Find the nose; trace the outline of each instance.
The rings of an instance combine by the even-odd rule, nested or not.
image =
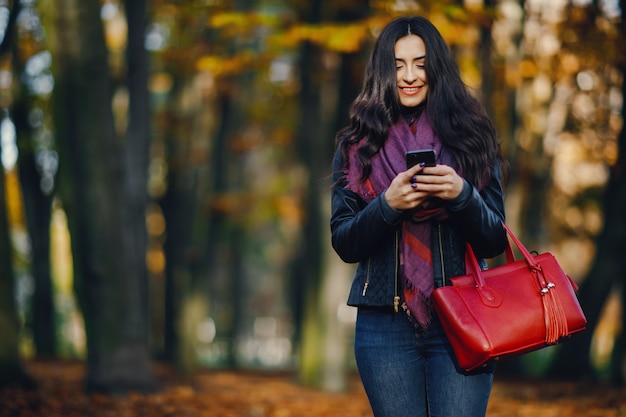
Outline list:
[[[418,78],[418,69],[411,65],[406,68],[406,70],[404,74],[404,81],[410,84],[414,83]]]

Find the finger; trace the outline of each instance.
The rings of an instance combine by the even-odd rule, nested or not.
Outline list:
[[[450,181],[446,176],[435,175],[424,172],[424,173],[416,175],[412,178],[412,182],[417,183],[421,185],[438,185],[443,184]]]
[[[424,170],[424,166],[421,166],[421,164],[418,164],[406,170],[405,173],[411,178],[418,174]]]

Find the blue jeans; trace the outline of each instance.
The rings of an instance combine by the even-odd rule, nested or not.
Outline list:
[[[436,317],[427,331],[418,333],[403,312],[397,313],[363,310],[358,311],[355,336],[355,354],[359,373],[375,417],[484,417],[491,389],[495,367],[491,365],[470,373],[466,373],[458,367],[449,343]]]

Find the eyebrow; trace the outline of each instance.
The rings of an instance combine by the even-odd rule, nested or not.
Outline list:
[[[413,61],[422,60],[420,59],[425,59],[426,57],[426,55],[424,55],[417,57],[413,58]],[[396,57],[395,60],[398,61],[404,61],[404,59]]]

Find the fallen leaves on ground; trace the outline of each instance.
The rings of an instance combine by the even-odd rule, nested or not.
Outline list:
[[[372,417],[366,397],[357,377],[353,378],[348,391],[341,393],[333,393],[301,386],[292,374],[209,370],[188,378],[177,376],[169,367],[159,366],[157,372],[162,387],[158,392],[147,394],[133,393],[123,396],[112,396],[101,394],[86,394],[83,390],[84,368],[82,363],[61,361],[28,362],[27,370],[37,383],[37,389],[31,390],[12,388],[0,391],[0,417],[304,417]],[[497,379],[493,391],[487,417],[570,417],[626,417],[626,390],[581,383]]]

